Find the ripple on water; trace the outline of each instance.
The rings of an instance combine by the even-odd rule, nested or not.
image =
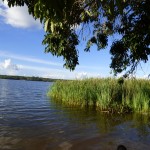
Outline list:
[[[13,146],[14,148],[16,144],[17,146],[17,142],[18,144],[21,140],[22,139],[15,138],[15,139],[11,137],[0,137],[0,150],[13,150]]]
[[[150,132],[149,117],[145,117],[136,115],[129,115],[124,116],[118,115],[114,117],[114,116],[103,114],[98,113],[94,111],[82,110],[75,108],[71,108],[64,106],[60,105],[50,101],[46,96],[46,92],[49,87],[50,83],[25,81],[0,80],[0,150],[61,150],[65,149],[78,150],[82,149],[93,150],[116,150],[117,145],[121,144],[125,145],[128,149],[137,150],[141,149],[148,150],[150,146]]]

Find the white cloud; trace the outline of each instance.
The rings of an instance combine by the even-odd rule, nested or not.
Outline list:
[[[22,64],[23,65],[19,64],[14,64],[12,60],[9,58],[10,59],[6,59],[2,62],[0,62],[0,74],[13,75],[24,75],[26,74],[28,76],[38,76],[45,77],[58,78],[62,79],[66,77],[64,75],[66,74],[65,71],[58,69],[51,69],[47,67],[42,67],[34,66],[30,65],[30,66]]]
[[[88,76],[86,72],[80,72],[76,74],[76,79],[82,79],[80,80],[88,78]]]
[[[20,70],[20,66],[13,63],[11,59],[5,59],[3,63],[2,61],[0,64],[0,72],[1,74],[12,75],[17,75],[18,74],[18,70]]]
[[[145,79],[150,79],[150,75],[148,74],[146,74],[142,77]]]
[[[12,60],[9,58],[10,59],[6,59],[2,62],[0,62],[0,74],[11,75],[20,75],[35,76],[51,78],[58,79],[65,79],[72,78],[73,74],[74,73],[70,73],[68,70],[62,69],[54,69],[47,67],[42,67],[30,65],[29,67],[29,65],[19,64],[14,64]]]
[[[83,79],[91,77],[97,77],[100,76],[96,73],[84,72],[75,71],[71,72],[69,70],[63,69],[55,69],[48,67],[40,67],[36,65],[35,66],[33,65],[17,64],[13,63],[13,61],[9,58],[10,59],[5,59],[4,61],[0,63],[0,74],[13,75],[19,75],[36,76],[49,78],[60,79]]]
[[[4,3],[0,0],[0,16],[4,17],[3,18],[3,21],[7,24],[11,25],[11,26],[19,28],[30,28],[32,27],[40,29],[42,28],[42,26],[39,20],[35,20],[32,16],[28,14],[28,10],[27,6],[21,7],[13,7],[9,8],[6,3],[6,2]]]
[[[96,73],[86,72],[75,72],[75,79],[82,80],[82,79],[93,78],[102,78],[103,76],[95,72]],[[105,77],[106,77],[106,76],[105,75]],[[107,75],[107,77],[108,77],[108,76]]]
[[[88,71],[92,69],[97,70],[98,70],[99,67],[85,66],[80,66],[80,72],[77,68],[76,71],[71,72],[68,70],[64,68],[62,68],[62,63],[59,63],[51,61],[47,61],[43,59],[33,58],[29,56],[26,56],[14,54],[7,51],[1,51],[0,49],[0,57],[2,57],[7,60],[4,64],[3,62],[3,69],[2,66],[0,72],[4,71],[4,65],[6,69],[9,66],[13,66],[9,64],[13,64],[12,61],[9,61],[12,59],[21,61],[20,62],[19,66],[18,64],[16,65],[19,69],[19,71],[17,72],[19,75],[23,75],[25,74],[31,76],[37,76],[53,78],[68,79],[83,79],[93,77],[99,78],[100,76],[97,71],[91,72]],[[24,62],[31,62],[29,63],[33,65],[25,65]],[[53,69],[52,67],[54,66],[58,68],[57,69]],[[103,67],[100,67],[100,69],[103,69]],[[15,65],[13,65],[14,67],[15,69]],[[86,69],[86,71],[84,70],[82,69]],[[38,65],[39,63],[40,65],[40,66]],[[100,75],[103,76],[103,74]],[[9,60],[8,58],[9,55]],[[44,66],[41,66],[42,65]]]
[[[13,64],[11,59],[5,59],[3,63],[1,63],[1,68],[12,70],[19,70],[19,66],[15,64]]]

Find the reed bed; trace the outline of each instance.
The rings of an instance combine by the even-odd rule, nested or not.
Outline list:
[[[139,79],[131,79],[125,80],[121,79],[103,78],[101,79],[87,79],[83,80],[63,81],[56,81],[50,89],[48,93],[48,97],[49,95],[53,100],[57,101],[73,106],[87,107],[94,108],[101,111],[110,112],[116,112],[120,113],[131,112],[137,112],[148,113],[150,110],[150,82],[149,80]]]

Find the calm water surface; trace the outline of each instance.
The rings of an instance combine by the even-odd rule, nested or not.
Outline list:
[[[77,108],[71,108],[57,104],[53,102],[45,95],[52,83],[46,82],[24,81],[4,80],[0,79],[0,150],[116,150],[117,145],[122,144],[126,146],[130,150],[150,150],[150,117],[147,115],[140,115],[136,114],[130,115],[109,115],[105,113],[101,113],[97,112],[91,110],[91,111],[85,109],[81,110]]]

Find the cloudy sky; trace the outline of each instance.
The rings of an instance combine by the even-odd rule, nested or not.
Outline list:
[[[32,16],[28,16],[27,6],[22,7],[18,7],[8,8],[7,3],[4,3],[0,0],[0,74],[16,75],[37,76],[54,78],[73,79],[77,78],[94,77],[105,77],[112,76],[109,71],[111,71],[109,67],[110,61],[110,57],[108,49],[97,51],[96,47],[92,48],[90,53],[84,53],[84,45],[82,41],[78,47],[79,53],[79,61],[80,65],[76,67],[76,70],[72,72],[63,68],[64,61],[61,57],[59,58],[55,57],[50,54],[44,54],[44,46],[41,44],[44,37],[44,32],[43,27],[38,20],[35,21]],[[149,62],[145,65],[141,64],[143,68],[142,70],[139,66],[137,74],[139,76],[146,76],[150,73],[149,68]],[[112,40],[114,39],[109,39]]]

